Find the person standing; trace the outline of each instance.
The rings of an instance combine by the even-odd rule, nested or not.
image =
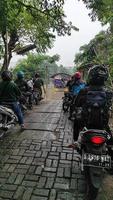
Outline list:
[[[42,92],[44,92],[44,95],[46,93],[45,86],[44,88],[44,83],[42,79],[43,78],[41,78],[39,73],[36,73],[33,81],[33,85],[34,91],[37,91],[38,90],[40,94],[41,99],[42,97]],[[42,89],[43,87],[43,90]]]

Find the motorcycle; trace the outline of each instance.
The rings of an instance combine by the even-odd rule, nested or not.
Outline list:
[[[68,112],[69,109],[72,101],[72,95],[69,93],[64,93],[64,97],[61,99],[63,99],[62,108],[64,112]]]
[[[21,98],[19,100],[22,112],[23,112],[24,115],[29,108],[31,110],[33,106],[32,107],[32,102],[30,105],[29,100],[29,98],[33,99],[33,97],[29,97],[33,95],[32,94],[31,92],[25,92],[27,93],[22,93]]]
[[[107,141],[110,139],[111,135],[104,130],[89,129],[85,128],[79,133],[78,143],[79,145],[77,149],[78,152],[81,156],[80,162],[81,170],[85,175],[87,184],[86,185],[86,195],[85,200],[95,200],[98,194],[99,189],[102,183],[103,178],[104,174],[104,170],[109,170],[111,167],[111,158],[108,152]]]
[[[7,131],[11,128],[14,127],[14,126],[17,122],[18,121],[17,117],[13,111],[10,107],[10,105],[0,105],[0,138],[2,138]]]

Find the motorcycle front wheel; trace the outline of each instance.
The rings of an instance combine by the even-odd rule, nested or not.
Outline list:
[[[5,133],[3,130],[0,130],[0,139],[2,139]]]
[[[62,106],[63,111],[66,112],[67,112],[69,107],[67,103],[65,101]]]
[[[7,116],[2,114],[0,114],[0,139],[2,139],[5,133],[5,131],[3,127],[3,123],[4,125],[7,124]]]

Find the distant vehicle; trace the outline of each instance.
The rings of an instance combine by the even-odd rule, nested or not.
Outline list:
[[[53,80],[54,86],[54,87],[59,88],[64,88],[65,86],[65,84],[62,79],[55,79]]]
[[[70,79],[71,75],[64,73],[58,73],[51,76],[51,77],[53,81],[54,87],[59,88],[65,88],[68,80]]]

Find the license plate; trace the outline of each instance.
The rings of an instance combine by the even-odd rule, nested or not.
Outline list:
[[[111,157],[108,155],[97,155],[88,153],[84,153],[83,156],[83,165],[86,166],[93,166],[97,167],[110,168],[111,166]]]

